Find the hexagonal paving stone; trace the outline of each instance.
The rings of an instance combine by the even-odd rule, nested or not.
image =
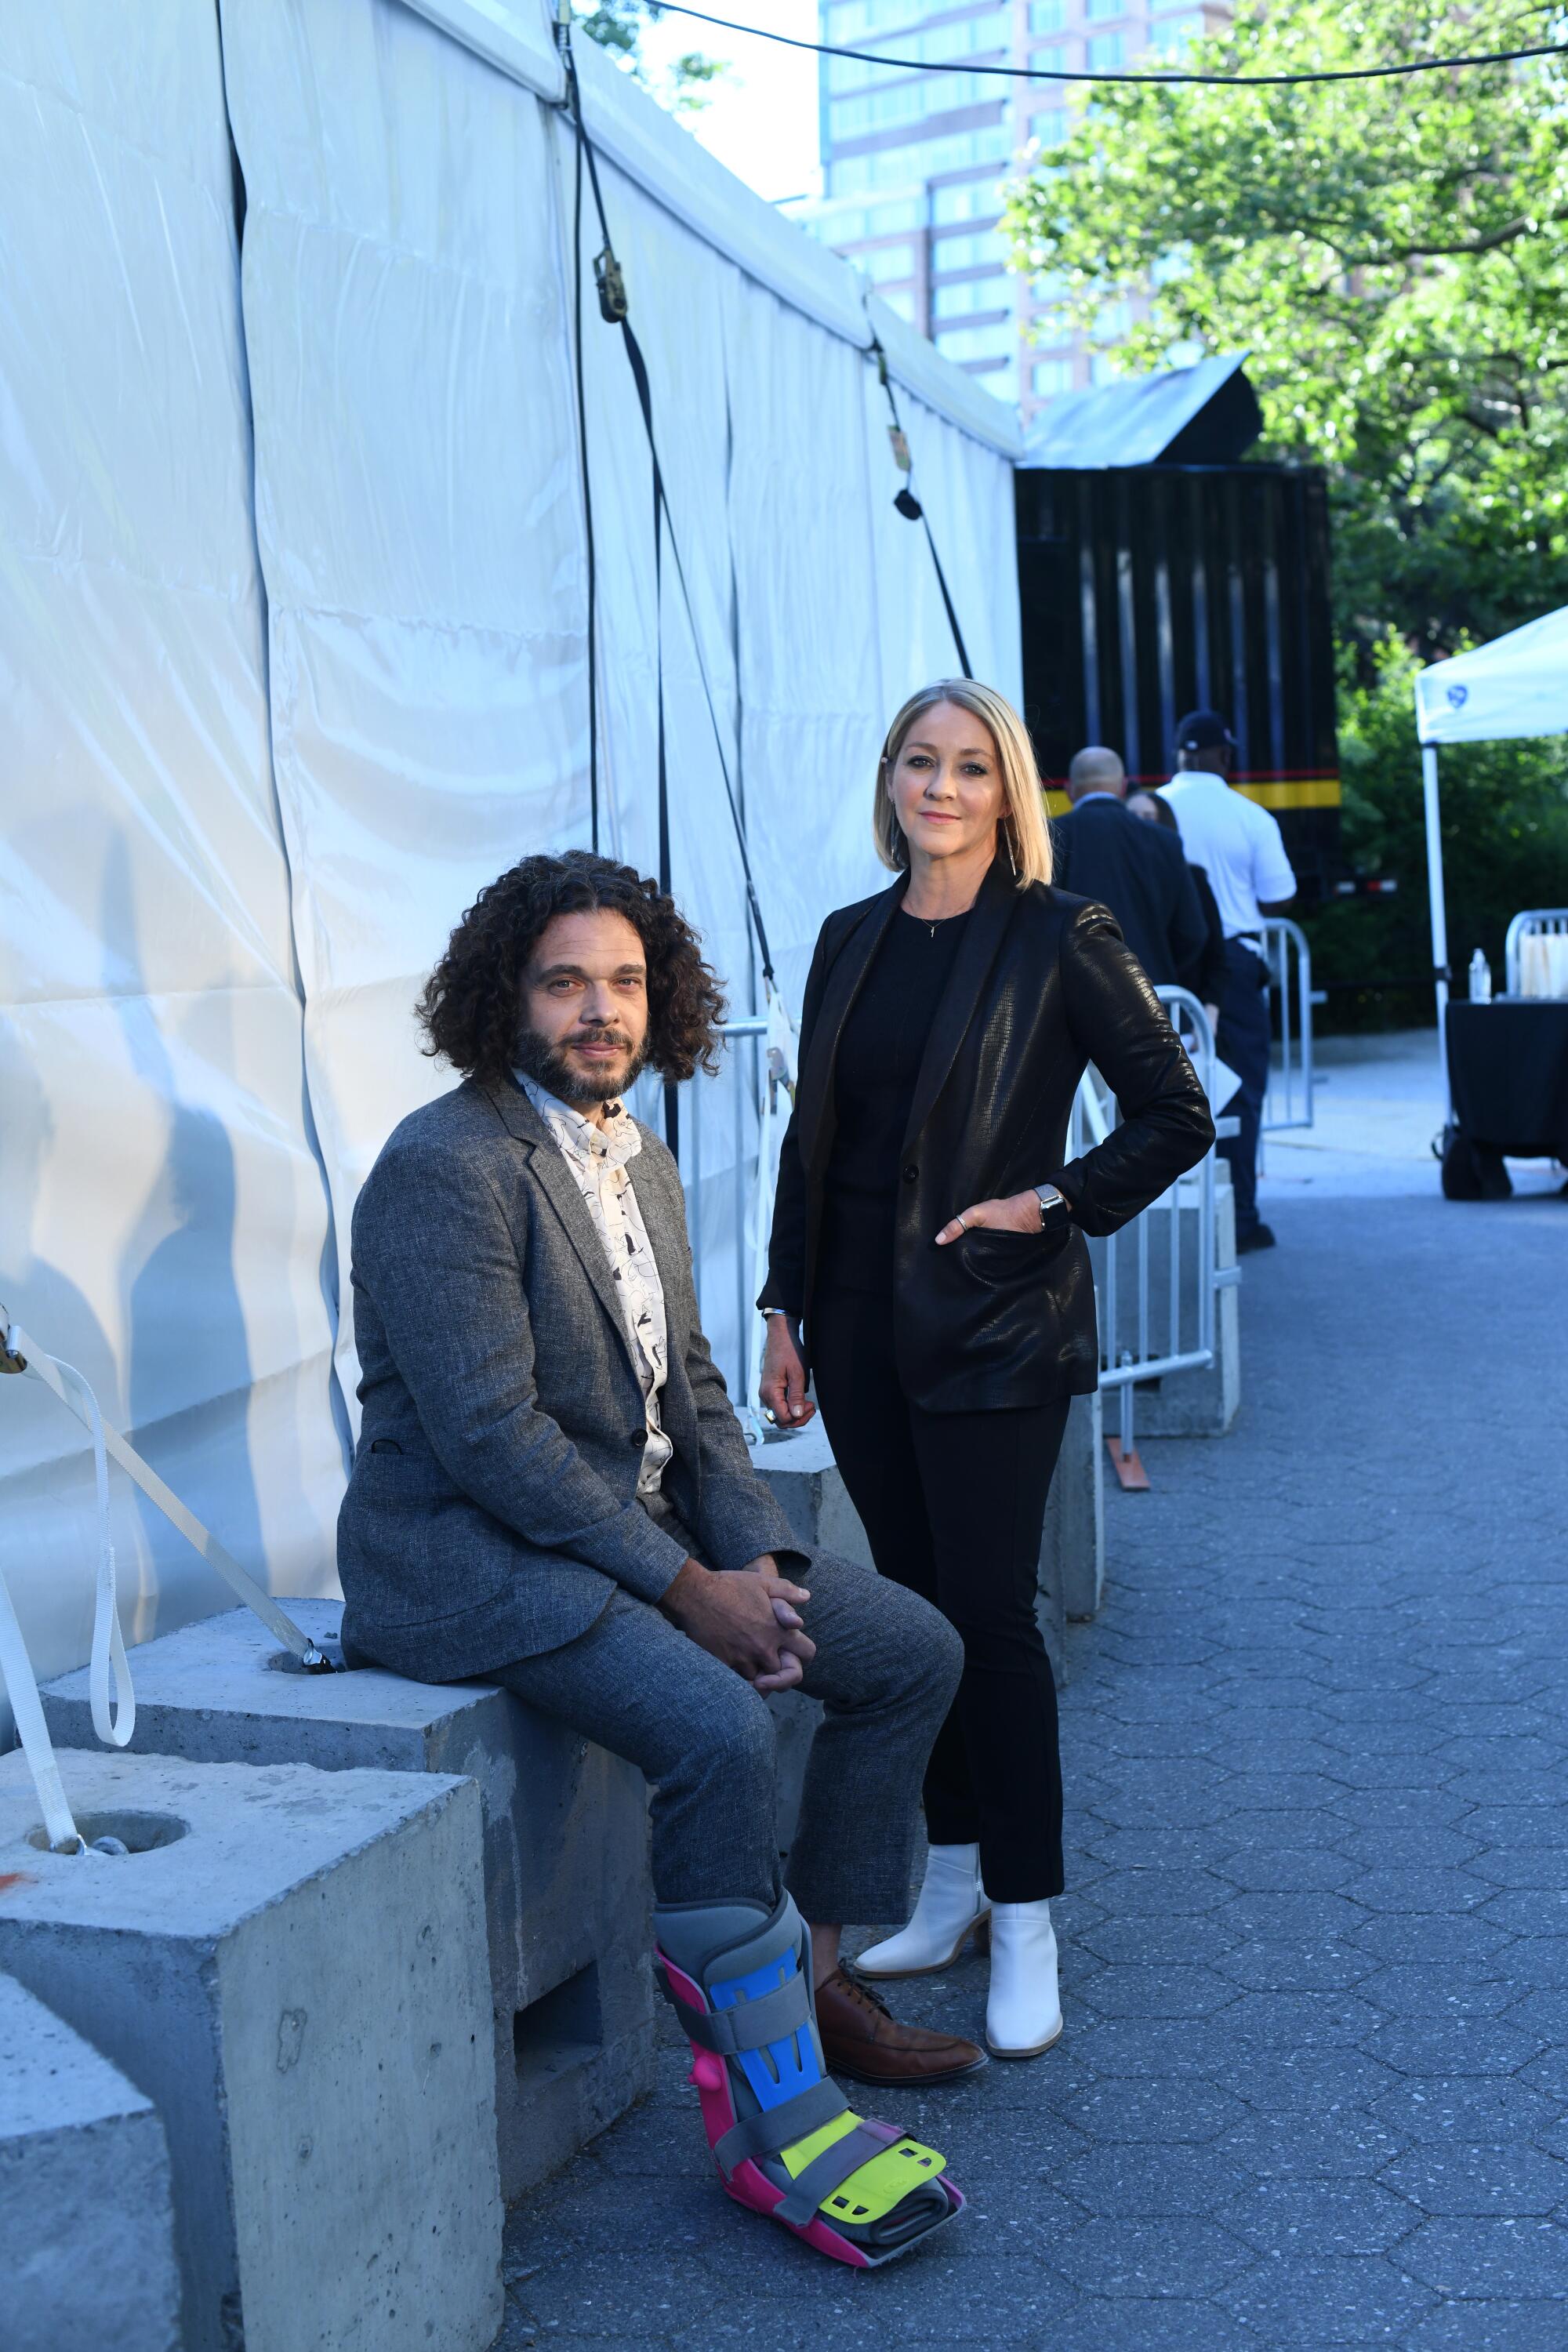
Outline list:
[[[1394,2021],[1381,2026],[1363,2045],[1370,2054],[1381,2058],[1398,2074],[1410,2077],[1481,2075],[1513,2075],[1542,2052],[1541,2038],[1513,2024],[1510,2017],[1483,2016],[1439,2020],[1435,2018]]]
[[[1097,2217],[1073,2234],[1053,2257],[1053,2266],[1082,2292],[1106,2295],[1148,2298],[1174,2294],[1189,2297],[1211,2294],[1250,2266],[1252,2251],[1213,2222],[1170,2215],[1144,2220],[1129,2216]]]
[[[1345,2105],[1321,2113],[1251,2113],[1246,2121],[1213,2145],[1215,2156],[1265,2178],[1372,2178],[1410,2146],[1412,2134],[1391,2127],[1378,2114]],[[1373,2105],[1380,2111],[1384,2102],[1378,2098]]]
[[[1255,2330],[1260,2343],[1275,2352],[1300,2347],[1302,2352],[1322,2352],[1327,2346],[1370,2344],[1402,2345],[1415,2324],[1436,2300],[1432,2292],[1402,2274],[1388,2257],[1337,2257],[1325,2255],[1289,2262],[1265,2261],[1217,2296],[1223,2306]]]
[[[1568,2200],[1568,2161],[1525,2145],[1503,2146],[1421,2147],[1394,2161],[1380,2178],[1428,2216],[1545,2217]]]
[[[1236,1988],[1207,1968],[1112,1965],[1095,1978],[1087,1996],[1091,2006],[1103,2015],[1156,2017],[1174,2019],[1204,2017],[1237,2000]]]
[[[1372,2102],[1373,2115],[1392,2131],[1420,2141],[1447,2140],[1456,2144],[1495,2145],[1532,2137],[1545,2146],[1542,2137],[1558,2121],[1563,2104],[1508,2077],[1476,2075],[1439,2081],[1426,2077],[1405,2081]]]
[[[1139,2080],[1115,2079],[1094,2084],[1073,2104],[1072,2119],[1093,2143],[1138,2142],[1172,2145],[1211,2144],[1247,2115],[1242,2103],[1207,2081],[1169,2075]]]
[[[1400,2249],[1400,2261],[1410,2274],[1446,2294],[1471,2297],[1493,2294],[1568,2296],[1568,2231],[1552,2221],[1458,2218],[1428,2220]]]
[[[1385,2253],[1414,2230],[1422,2217],[1400,2196],[1373,2181],[1342,2179],[1259,2180],[1218,2212],[1216,2219],[1261,2253],[1293,2257],[1309,2252],[1312,2258]]]

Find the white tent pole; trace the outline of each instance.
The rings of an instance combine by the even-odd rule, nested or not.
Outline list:
[[[1432,949],[1436,1005],[1438,1046],[1442,1070],[1446,1125],[1451,1122],[1452,1113],[1446,1046],[1446,1018],[1449,990],[1447,944],[1439,808],[1437,754],[1435,745],[1422,746],[1422,761]]]

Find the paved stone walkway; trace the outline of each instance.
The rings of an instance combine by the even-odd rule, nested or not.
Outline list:
[[[931,2249],[872,2277],[846,2274],[728,2203],[714,2184],[672,2043],[654,2096],[512,2218],[505,2347],[1050,2347],[1050,2352],[1186,2352],[1394,2344],[1413,2352],[1560,2352],[1568,2342],[1568,1562],[1564,1556],[1563,1349],[1568,1293],[1568,1202],[1544,1197],[1461,1209],[1429,1197],[1270,1203],[1281,1247],[1246,1263],[1245,1405],[1230,1438],[1149,1444],[1152,1495],[1110,1499],[1110,1592],[1100,1620],[1075,1633],[1066,1704],[1071,1891],[1059,1906],[1068,2031],[1055,2052],[884,2109],[944,2151],[973,2207]],[[975,1960],[900,1991],[907,2013],[980,2030],[984,1976]]]

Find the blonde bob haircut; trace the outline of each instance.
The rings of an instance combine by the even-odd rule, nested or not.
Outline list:
[[[1009,856],[1017,888],[1033,883],[1050,884],[1053,866],[1051,841],[1035,755],[1026,724],[1011,704],[994,689],[969,679],[938,679],[910,697],[897,713],[889,729],[879,761],[873,818],[874,840],[882,864],[895,871],[908,870],[910,848],[898,819],[889,791],[891,773],[915,720],[924,712],[946,702],[966,711],[984,724],[995,747],[1005,793],[1005,808],[998,828],[1001,848]]]

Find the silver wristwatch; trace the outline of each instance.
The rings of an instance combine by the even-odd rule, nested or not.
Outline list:
[[[1041,1230],[1046,1230],[1050,1222],[1050,1212],[1059,1207],[1066,1213],[1068,1205],[1064,1197],[1054,1184],[1047,1183],[1032,1187],[1040,1206]]]

